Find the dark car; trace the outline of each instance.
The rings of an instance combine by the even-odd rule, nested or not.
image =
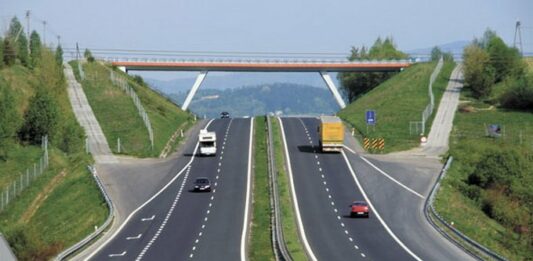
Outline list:
[[[221,118],[230,118],[230,116],[229,112],[221,112]]]
[[[197,178],[194,182],[194,191],[211,191],[211,184],[209,179],[205,177],[199,177],[201,178]]]
[[[350,206],[351,210],[351,214],[350,212],[351,217],[361,216],[368,217],[369,217],[369,208],[368,204],[364,201],[354,201]]]

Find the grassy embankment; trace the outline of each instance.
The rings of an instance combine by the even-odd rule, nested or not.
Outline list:
[[[381,138],[385,138],[385,147],[384,152],[406,150],[415,147],[419,145],[419,135],[414,132],[410,134],[410,121],[421,121],[421,114],[429,102],[428,90],[429,78],[437,63],[422,63],[413,65],[375,88],[352,103],[338,113],[341,118],[354,126],[358,134],[357,137]],[[455,64],[451,62],[445,62],[444,65],[433,86],[433,92],[435,96],[435,114],[441,98],[448,83],[449,78]],[[365,112],[370,109],[375,110],[377,123],[374,129],[372,126],[367,129],[365,119]],[[426,124],[426,136],[429,132],[433,117],[431,117]]]
[[[0,215],[0,229],[4,234],[19,260],[43,260],[48,259],[83,238],[104,221],[108,214],[108,210],[98,188],[86,166],[92,162],[91,157],[84,152],[83,143],[71,144],[67,153],[58,147],[58,143],[63,141],[70,133],[65,128],[58,132],[59,137],[51,137],[49,147],[49,167],[44,174],[35,179],[17,198],[12,201]],[[66,91],[66,84],[62,78],[62,68],[54,63],[53,56],[49,51],[43,51],[43,66],[30,70],[18,64],[0,69],[0,82],[12,92],[17,110],[17,116],[21,122],[31,98],[39,88],[45,88],[53,97],[58,106],[60,123],[59,128],[64,128],[63,124],[74,124],[76,128],[82,128],[75,122]],[[28,145],[17,140],[13,141],[6,158],[0,161],[0,185],[2,189],[16,178],[28,168],[32,168],[43,153],[39,146]]]
[[[513,191],[502,194],[497,187],[484,190],[476,190],[474,186],[468,185],[468,176],[475,171],[476,165],[482,160],[482,156],[489,151],[516,151],[528,159],[530,164],[533,159],[533,113],[504,110],[475,100],[465,91],[462,95],[462,107],[470,106],[456,113],[454,121],[454,128],[450,140],[450,154],[455,158],[452,166],[444,180],[436,199],[436,210],[449,222],[454,222],[454,226],[471,238],[511,260],[529,260],[533,255],[533,248],[527,233],[520,235],[509,225],[495,219],[500,218],[510,223],[522,220],[527,223],[528,215],[530,222],[532,213],[516,198]],[[487,137],[485,129],[487,124],[499,124],[502,128],[503,137],[496,139]],[[519,187],[514,181],[529,186],[529,191],[533,190],[533,173],[529,173],[521,179],[513,181],[512,188]],[[495,86],[497,92],[492,95],[492,99],[505,91],[497,88],[504,88],[502,84]],[[490,206],[497,217],[488,217],[486,208]],[[533,63],[530,63],[530,69],[533,70]]]
[[[272,118],[272,129],[275,154],[276,167],[278,175],[277,183],[279,195],[283,232],[285,242],[292,259],[296,261],[307,260],[307,258],[299,238],[298,229],[296,222],[296,218],[291,197],[289,178],[286,169],[283,145],[280,126],[276,118]]]
[[[146,86],[136,83],[130,76],[118,71],[114,72],[128,78],[129,83],[138,95],[150,119],[154,134],[154,149],[151,148],[147,130],[135,107],[132,99],[118,87],[111,83],[109,70],[103,64],[95,63],[84,63],[83,67],[86,78],[81,82],[88,99],[113,153],[118,153],[117,141],[120,137],[121,149],[120,153],[130,155],[144,157],[158,157],[173,134],[181,129],[185,131],[193,122],[193,115],[184,112],[171,102]],[[79,79],[76,62],[71,62],[78,81]],[[178,134],[177,138],[171,145],[174,149],[181,139]]]
[[[269,185],[267,152],[266,117],[255,117],[254,124],[254,158],[253,213],[251,234],[250,255],[250,260],[275,260],[272,246],[270,221],[271,217],[270,200],[270,192]]]

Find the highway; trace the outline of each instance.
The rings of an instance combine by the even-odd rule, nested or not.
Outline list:
[[[183,169],[172,169],[175,178],[134,212],[111,239],[105,243],[88,259],[96,260],[240,260],[246,252],[243,238],[247,237],[249,195],[250,191],[250,167],[252,119],[217,119],[208,124],[208,130],[217,132],[217,155],[212,157],[200,157],[195,155],[197,145],[186,148],[184,156],[190,158],[189,162]],[[198,177],[208,177],[212,183],[212,192],[191,192],[193,181]]]
[[[399,164],[392,165],[373,160],[364,160],[358,155],[346,151],[342,153],[318,153],[318,138],[317,129],[319,122],[317,118],[281,118],[286,147],[289,158],[294,193],[301,224],[300,232],[304,235],[303,241],[311,260],[467,260],[471,258],[441,236],[427,224],[423,217],[422,210],[425,195],[429,190],[432,179],[430,175],[415,179],[406,174],[411,170]],[[349,218],[349,204],[356,200],[365,200],[371,204],[370,218]],[[391,172],[400,172],[399,181],[409,184],[397,183],[382,174],[368,163],[384,167]]]

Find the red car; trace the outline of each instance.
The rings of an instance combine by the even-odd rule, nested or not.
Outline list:
[[[362,216],[369,218],[369,208],[368,204],[364,201],[355,201],[350,205],[351,209],[351,217]]]

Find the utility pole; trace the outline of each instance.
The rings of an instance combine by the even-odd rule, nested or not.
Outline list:
[[[26,13],[27,30],[27,40],[28,38],[27,45],[28,51],[30,51],[30,31],[31,33],[30,28],[30,10],[27,10]]]
[[[522,57],[523,55],[523,47],[522,42],[521,27],[521,23],[518,19],[515,26],[514,42],[513,44],[514,48],[520,49],[520,53]],[[517,35],[518,37],[518,41],[519,47],[517,47]]]
[[[45,47],[46,45],[46,26],[47,22],[46,21],[42,21],[43,27],[43,43]]]

